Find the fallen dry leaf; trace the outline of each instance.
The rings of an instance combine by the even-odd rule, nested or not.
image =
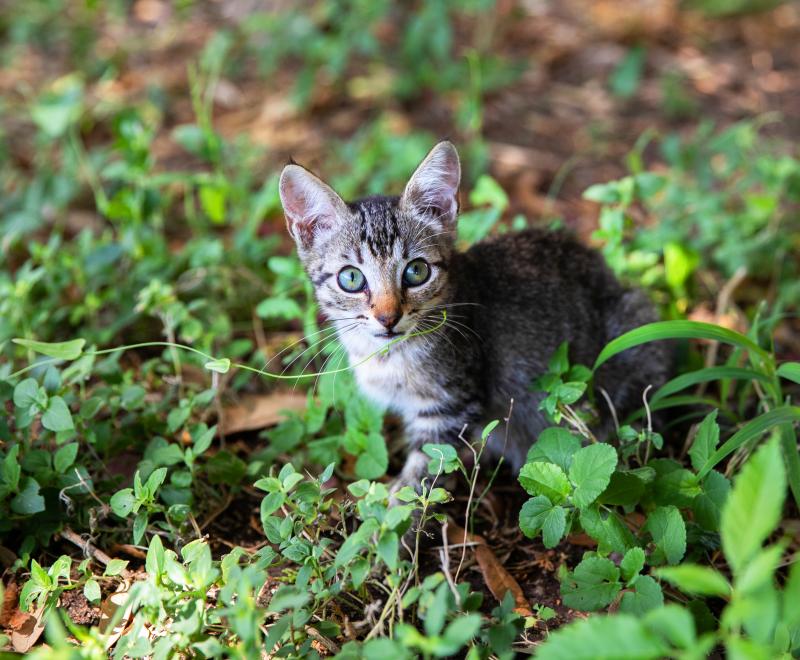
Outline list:
[[[11,643],[14,650],[19,653],[26,653],[36,644],[44,629],[43,617],[45,608],[41,607],[32,615],[23,613],[18,611],[13,615],[10,623],[11,633]]]
[[[105,641],[105,645],[106,649],[110,649],[120,637],[128,624],[131,614],[131,609],[130,604],[126,607],[118,621],[112,630],[108,630],[119,608],[125,606],[129,598],[130,594],[127,590],[116,592],[108,596],[101,605],[100,626],[100,630],[105,634],[109,635]]]
[[[470,534],[456,524],[450,521],[447,527],[448,542],[453,544],[472,543],[476,544],[474,548],[476,559],[488,588],[498,602],[502,601],[507,592],[511,591],[515,601],[515,612],[525,617],[534,616],[530,606],[519,584],[501,564],[492,550],[481,536]]]
[[[14,614],[18,612],[18,604],[19,588],[17,583],[12,579],[3,591],[3,601],[0,610],[0,628],[6,628],[10,627],[10,623]]]
[[[224,407],[221,425],[221,432],[226,435],[245,431],[262,429],[276,424],[285,418],[285,411],[299,412],[305,409],[307,403],[305,394],[281,391],[263,395],[253,395],[243,396],[238,404]]]

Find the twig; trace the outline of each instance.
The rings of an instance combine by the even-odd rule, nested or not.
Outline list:
[[[81,549],[85,557],[91,557],[107,567],[113,559],[110,556],[95,546],[87,539],[85,539],[67,527],[60,532],[60,536],[64,539],[72,543]],[[120,573],[125,577],[129,577],[130,573],[126,568]]]
[[[616,432],[616,436],[619,437],[620,427],[618,418],[617,413],[609,394],[603,387],[598,387],[598,389],[604,398],[609,408],[612,417]]]
[[[306,626],[306,634],[313,639],[325,647],[330,652],[333,654],[339,654],[342,649],[330,639],[324,636],[315,628],[311,626]]]
[[[470,450],[472,452],[474,461],[469,495],[466,507],[464,533],[464,543],[466,543],[470,517],[470,511],[480,467],[480,458],[474,447],[462,436],[467,427],[466,423],[458,436]],[[463,545],[459,563],[455,575],[455,580],[457,580],[464,563],[466,552],[466,545]]]
[[[649,461],[650,450],[652,442],[651,438],[652,436],[652,416],[647,397],[649,390],[652,389],[652,384],[648,384],[643,393],[642,400],[643,398],[643,403],[646,413],[648,437],[645,453],[645,458],[644,462],[646,465]]]

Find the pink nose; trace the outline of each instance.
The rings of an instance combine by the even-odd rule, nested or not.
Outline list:
[[[388,311],[376,315],[375,317],[387,330],[391,330],[399,321],[401,317],[400,313],[396,311]]]

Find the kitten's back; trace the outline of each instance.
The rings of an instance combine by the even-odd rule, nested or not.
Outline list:
[[[498,400],[493,408],[508,407],[508,395],[513,392],[525,392],[532,380],[546,371],[549,358],[562,342],[568,341],[570,360],[590,367],[607,342],[633,328],[657,320],[653,306],[641,291],[628,289],[621,285],[598,252],[580,243],[566,233],[531,229],[508,234],[477,244],[456,259],[453,265],[458,273],[459,290],[456,298],[476,304],[469,307],[473,326],[482,338],[482,349],[488,377],[487,390]],[[607,391],[620,415],[641,405],[642,392],[649,385],[657,387],[664,382],[671,362],[664,344],[654,343],[627,351],[599,370],[594,383]],[[542,420],[536,418],[530,430],[534,433]]]

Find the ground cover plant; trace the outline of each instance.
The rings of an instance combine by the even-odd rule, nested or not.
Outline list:
[[[37,657],[508,657],[531,653],[541,658],[792,657],[800,653],[800,570],[798,566],[800,371],[798,250],[800,246],[800,157],[794,144],[797,117],[765,114],[800,90],[787,73],[800,20],[796,7],[714,2],[626,8],[625,22],[602,2],[532,9],[523,3],[437,1],[401,9],[394,3],[319,1],[288,9],[238,3],[46,2],[7,3],[0,11],[0,356],[0,648]],[[482,430],[480,442],[425,446],[430,473],[420,493],[405,488],[389,506],[389,479],[398,467],[396,421],[359,396],[343,351],[314,304],[312,289],[285,236],[275,177],[289,154],[307,156],[345,197],[397,189],[439,136],[457,140],[466,159],[459,238],[462,245],[535,224],[570,228],[598,247],[619,277],[647,289],[665,319],[610,342],[594,364],[573,364],[565,342],[532,388],[543,391],[552,426],[535,439],[520,473],[479,461],[495,423]],[[607,394],[592,387],[592,372],[626,347],[667,339],[675,349],[675,376],[660,389],[642,392],[642,409],[600,437],[592,423]],[[739,89],[723,73],[744,61],[758,64]],[[591,69],[587,53],[610,53],[606,70]],[[701,56],[719,67],[710,79],[697,73]],[[754,107],[736,105],[747,96],[763,100]]]

